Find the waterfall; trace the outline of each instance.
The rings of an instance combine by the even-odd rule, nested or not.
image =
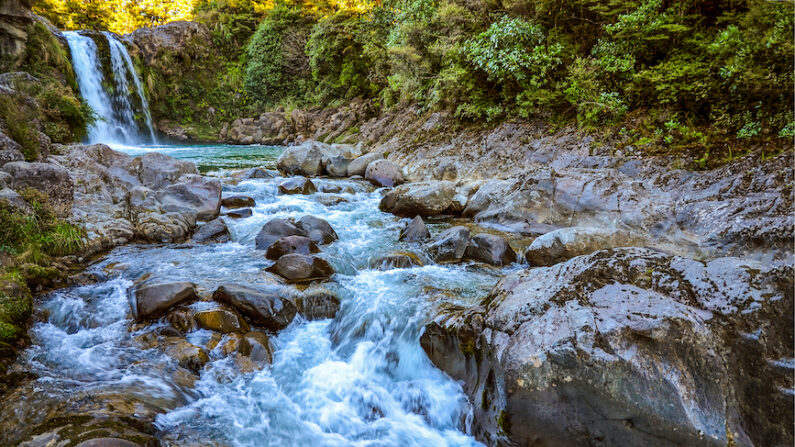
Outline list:
[[[156,141],[152,120],[142,83],[136,72],[128,51],[111,33],[103,33],[108,45],[109,53],[109,69],[110,79],[106,79],[97,43],[91,37],[75,32],[63,32],[72,54],[72,61],[81,95],[97,115],[97,120],[88,130],[88,142],[95,143],[133,145],[155,143]],[[134,87],[133,91],[130,81]]]

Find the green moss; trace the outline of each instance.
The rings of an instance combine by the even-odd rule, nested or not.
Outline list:
[[[510,435],[511,426],[509,417],[507,412],[504,410],[499,413],[497,420],[497,425],[498,429],[502,431],[506,435]]]

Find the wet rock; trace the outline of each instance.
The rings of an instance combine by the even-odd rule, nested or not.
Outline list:
[[[401,231],[399,237],[399,241],[410,242],[424,242],[430,239],[430,233],[422,218],[419,216],[415,216]]]
[[[253,214],[252,210],[249,208],[242,208],[244,209],[239,209],[231,210],[226,213],[226,216],[236,219],[245,218],[251,217]]]
[[[343,189],[341,185],[335,183],[333,184],[322,184],[317,187],[318,191],[322,192],[323,193],[339,193],[343,191]]]
[[[169,283],[152,284],[150,285],[145,284],[137,287],[134,292],[134,305],[133,312],[134,316],[137,321],[143,321],[156,318],[164,314],[171,308],[181,303],[197,299],[195,284],[188,282],[173,282]]]
[[[379,205],[379,209],[402,217],[421,216],[435,216],[446,212],[453,205],[452,200],[456,193],[454,184],[446,181],[430,181],[405,184],[392,189],[384,196]]]
[[[231,306],[251,319],[254,324],[261,325],[272,331],[278,331],[289,325],[296,313],[296,306],[288,299],[281,296],[276,292],[269,292],[245,286],[227,284],[219,286],[213,294],[214,300]]]
[[[272,347],[268,336],[264,333],[257,331],[250,331],[244,337],[249,345],[249,351],[246,355],[253,361],[257,362],[270,364],[272,361]]]
[[[255,167],[248,170],[245,175],[246,178],[257,179],[269,179],[273,178],[278,177],[278,172],[269,170],[261,167]]]
[[[501,266],[508,265],[517,261],[517,255],[505,239],[495,235],[484,233],[473,235],[464,254],[466,258],[496,266]]]
[[[335,272],[328,262],[321,258],[296,253],[282,256],[276,261],[274,265],[265,270],[279,275],[290,281],[306,281],[327,279]]]
[[[175,359],[181,367],[198,374],[205,364],[209,362],[209,358],[205,350],[184,340],[178,339],[172,339],[165,349],[166,354]]]
[[[293,177],[279,184],[278,189],[280,194],[296,195],[297,194],[308,195],[317,192],[317,189],[312,181],[304,177]]]
[[[367,166],[364,177],[368,181],[376,187],[393,187],[401,184],[405,181],[403,175],[399,167],[393,163],[387,160],[375,160]]]
[[[190,332],[196,328],[196,321],[194,318],[194,313],[190,308],[181,306],[168,312],[165,318],[172,326],[175,329],[184,334]]]
[[[222,206],[231,209],[254,207],[255,205],[255,200],[248,196],[240,195],[228,196],[230,197],[223,198],[221,202]]]
[[[193,235],[192,240],[195,242],[207,242],[212,241],[220,243],[226,242],[230,240],[230,234],[227,226],[222,218],[217,218],[200,226]]]
[[[585,227],[570,227],[553,231],[536,238],[526,250],[523,256],[530,266],[548,266],[563,262],[574,257],[589,254],[602,249],[631,245],[633,241],[628,235],[613,229],[604,229]]]
[[[167,186],[157,192],[156,196],[165,211],[172,212],[196,212],[196,220],[210,220],[216,218],[220,212],[222,186],[219,180],[197,175],[183,175],[177,183]]]
[[[374,259],[371,263],[371,268],[384,271],[394,269],[419,267],[423,266],[423,262],[421,260],[416,254],[409,252],[398,252]]]
[[[27,162],[18,161],[7,163],[0,168],[12,176],[12,186],[14,190],[19,191],[29,187],[45,193],[54,204],[60,208],[67,209],[72,205],[74,198],[74,186],[69,171],[61,166],[49,163]]]
[[[318,244],[328,244],[339,239],[338,235],[328,222],[322,219],[310,215],[306,215],[299,219],[296,225],[302,231],[304,235]]]
[[[266,251],[265,257],[274,261],[287,254],[291,254],[295,253],[307,255],[321,252],[320,250],[312,240],[303,236],[288,236],[278,240],[268,247]]]
[[[270,245],[282,238],[288,236],[305,236],[305,232],[292,221],[288,219],[278,219],[273,219],[267,222],[256,236],[255,241],[256,250],[267,250]]]
[[[432,361],[462,385],[474,404],[477,436],[493,444],[534,445],[591,445],[596,438],[606,445],[693,446],[738,445],[789,445],[792,441],[792,367],[779,368],[780,358],[790,358],[793,343],[792,320],[793,304],[792,265],[749,262],[738,258],[719,258],[706,263],[638,247],[602,250],[555,265],[514,272],[501,280],[479,307],[443,310],[426,328],[420,342]]]
[[[367,168],[372,162],[383,159],[383,153],[377,152],[372,152],[361,156],[351,161],[348,166],[347,171],[348,176],[352,177],[356,176],[360,176],[364,178]]]
[[[427,246],[429,251],[436,262],[459,262],[463,257],[468,245],[470,233],[466,227],[461,226],[457,226],[446,230],[435,237]]]
[[[0,191],[0,203],[5,202],[14,211],[19,212],[25,214],[29,214],[33,212],[33,208],[25,201],[23,197],[16,192],[9,188],[2,188]]]
[[[286,148],[277,161],[277,167],[279,171],[291,175],[299,175],[309,177],[313,177],[320,176],[323,172],[323,162],[336,154],[329,145],[315,141],[308,141],[297,146]]]
[[[340,308],[340,299],[335,293],[323,287],[311,287],[305,291],[294,300],[299,314],[308,320],[333,319]]]
[[[143,185],[153,190],[159,190],[175,183],[184,175],[191,174],[198,175],[199,173],[195,166],[192,162],[177,159],[158,152],[149,152],[139,157],[136,157],[128,167],[129,172],[137,177]]]
[[[240,332],[244,333],[249,331],[249,327],[245,321],[240,318],[237,314],[231,311],[223,309],[215,309],[211,310],[197,312],[194,316],[194,318],[200,327],[206,329],[222,333]]]
[[[123,439],[115,438],[103,437],[105,438],[96,438],[81,442],[74,447],[140,447],[140,445]]]
[[[341,156],[333,156],[328,159],[325,165],[325,169],[329,176],[334,177],[348,177],[348,167],[352,161],[351,159]]]

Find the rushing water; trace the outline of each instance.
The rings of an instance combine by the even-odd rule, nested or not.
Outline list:
[[[75,32],[64,32],[72,57],[73,66],[82,98],[93,110],[98,118],[88,129],[88,139],[90,143],[143,144],[155,143],[156,139],[148,104],[142,84],[126,48],[110,33],[101,33],[108,45],[109,59],[105,65],[109,67],[111,79],[104,79],[103,65],[97,45],[92,37]],[[135,115],[140,114],[140,118]]]
[[[90,269],[108,275],[96,284],[61,290],[40,298],[38,319],[31,331],[33,346],[20,358],[21,367],[39,376],[34,387],[48,397],[67,401],[114,394],[156,411],[157,436],[167,445],[294,446],[457,446],[480,445],[467,434],[472,410],[460,386],[431,364],[418,341],[432,307],[444,303],[474,303],[486,295],[503,271],[471,265],[429,265],[417,268],[380,271],[369,268],[372,259],[398,249],[418,249],[396,242],[404,221],[378,210],[381,194],[364,183],[347,180],[316,179],[318,186],[335,183],[343,187],[344,193],[289,196],[277,195],[278,179],[233,180],[232,169],[255,165],[271,166],[281,150],[271,147],[193,147],[122,148],[131,154],[154,149],[198,163],[203,169],[224,179],[224,195],[245,194],[256,199],[253,218],[228,221],[233,241],[221,244],[199,245],[127,246],[116,249]],[[156,347],[143,346],[139,340],[154,327],[132,323],[127,290],[144,275],[153,280],[188,280],[197,283],[201,295],[209,295],[220,283],[254,284],[263,281],[262,270],[270,264],[254,247],[253,239],[265,222],[276,217],[299,217],[310,214],[329,220],[341,239],[323,248],[322,254],[338,272],[325,286],[339,294],[343,306],[334,319],[307,321],[298,316],[287,328],[271,338],[275,349],[272,366],[244,373],[232,357],[224,357],[220,348],[208,349],[211,360],[195,379]],[[191,343],[206,347],[213,334],[203,329],[185,335]],[[204,300],[191,305],[195,310],[216,307],[215,302]],[[430,225],[433,233],[446,224]]]

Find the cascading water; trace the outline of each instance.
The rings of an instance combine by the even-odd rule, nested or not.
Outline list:
[[[90,143],[99,143],[128,145],[155,144],[156,140],[150,112],[141,81],[137,74],[127,49],[110,33],[103,33],[109,47],[111,79],[105,79],[102,62],[96,42],[89,36],[74,32],[63,32],[72,53],[72,62],[82,97],[97,115],[97,121],[88,129],[88,139]],[[142,119],[137,118],[136,110]],[[131,79],[134,91],[130,86]]]

